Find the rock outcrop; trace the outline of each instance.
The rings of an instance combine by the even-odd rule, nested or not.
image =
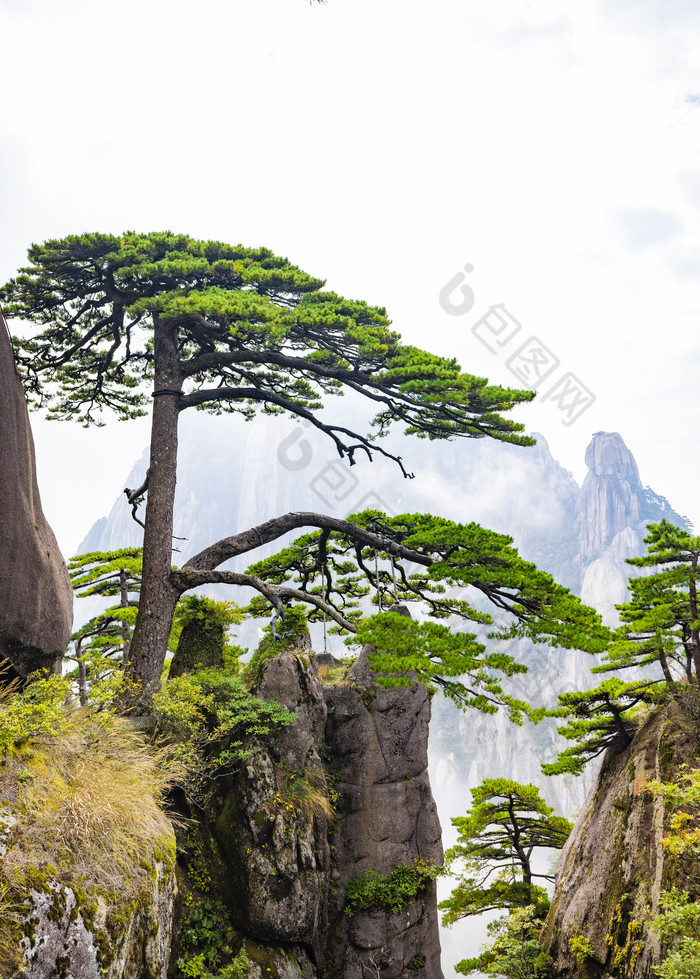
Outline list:
[[[170,961],[174,913],[177,891],[174,869],[155,862],[152,869],[152,885],[139,899],[120,909],[108,906],[100,897],[92,901],[79,890],[49,878],[41,889],[30,891],[29,909],[24,918],[25,936],[19,945],[25,961],[21,975],[26,979],[45,979],[50,976],[68,975],[73,979],[166,979]]]
[[[233,925],[249,939],[267,946],[296,947],[295,958],[313,972],[323,966],[326,948],[328,887],[330,879],[330,847],[328,839],[328,817],[330,813],[324,766],[321,758],[326,714],[323,691],[307,638],[272,657],[255,692],[261,699],[274,700],[295,713],[298,721],[278,734],[274,744],[257,749],[231,787],[212,826],[233,885],[227,895]]]
[[[277,702],[296,715],[296,722],[258,746],[238,770],[217,780],[185,845],[183,934],[199,904],[207,903],[224,929],[233,928],[231,941],[247,958],[247,976],[268,979],[271,973],[282,979],[363,979],[368,969],[386,979],[442,979],[435,886],[429,872],[421,878],[415,895],[393,910],[373,906],[349,915],[346,886],[367,870],[387,877],[394,869],[423,870],[442,861],[441,832],[427,774],[427,752],[430,700],[421,684],[387,690],[376,685],[364,651],[342,682],[324,685],[319,678],[318,664],[302,621],[288,616],[288,633],[266,637],[249,668],[258,677],[253,691],[261,699]]]
[[[0,660],[7,658],[16,674],[22,677],[39,668],[53,670],[62,657],[71,635],[73,598],[69,577],[53,533],[43,514],[37,482],[34,449],[25,397],[16,370],[8,332],[0,313],[0,444],[2,448],[2,464],[0,468],[0,604]]]
[[[89,865],[82,863],[71,864],[74,855],[66,850],[57,870],[53,864],[39,866],[36,860],[28,864],[25,850],[32,831],[25,818],[13,815],[13,802],[4,799],[0,811],[0,971],[2,979],[46,979],[53,976],[74,979],[166,979],[170,967],[174,923],[177,916],[178,892],[174,860],[175,840],[171,829],[163,847],[122,876],[120,884],[85,878]]]
[[[347,684],[325,688],[328,708],[327,745],[331,766],[337,774],[338,820],[334,838],[333,874],[337,884],[331,907],[330,976],[340,979],[363,979],[366,973],[390,979],[412,975],[426,979],[442,979],[435,887],[434,883],[404,905],[400,913],[381,908],[357,911],[349,917],[345,912],[344,888],[356,877],[370,870],[386,877],[397,867],[416,867],[416,861],[428,865],[442,862],[441,830],[427,772],[427,752],[430,700],[423,684],[387,689],[375,686],[365,649],[347,676]]]
[[[663,800],[643,790],[642,781],[651,779],[672,780],[682,763],[696,763],[700,734],[697,722],[697,702],[694,710],[671,703],[650,718],[623,752],[607,752],[596,783],[588,797],[559,860],[555,893],[543,932],[542,946],[554,959],[553,975],[561,979],[649,979],[662,956],[658,938],[646,927],[651,917],[658,912],[660,891],[674,885],[693,890],[692,877],[700,872],[700,861],[681,862],[662,848],[661,840],[668,823]],[[577,960],[570,942],[584,938],[589,952]]]

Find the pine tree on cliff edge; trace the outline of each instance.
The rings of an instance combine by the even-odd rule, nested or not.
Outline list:
[[[407,477],[403,462],[377,443],[393,423],[403,424],[406,433],[434,439],[488,436],[522,445],[532,444],[520,424],[503,418],[500,413],[532,398],[532,392],[503,389],[461,372],[458,363],[401,343],[382,309],[321,291],[323,283],[264,248],[252,249],[167,233],[85,234],[30,247],[30,264],[0,290],[7,314],[38,325],[31,337],[15,340],[17,360],[30,402],[55,418],[100,425],[102,410],[110,410],[123,420],[152,412],[150,463],[145,485],[129,495],[134,506],[145,495],[146,507],[140,611],[131,643],[129,670],[147,688],[157,684],[165,657],[175,604],[182,592],[212,579],[247,585],[245,577],[212,570],[228,558],[304,525],[321,528],[324,535],[340,529],[359,547],[370,546],[410,558],[410,548],[380,534],[316,514],[288,514],[209,547],[178,572],[171,569],[179,413],[190,408],[252,416],[258,411],[302,417],[326,434],[348,461],[377,452],[394,460]],[[320,418],[325,396],[350,390],[377,405],[372,437]],[[276,607],[289,598],[311,603],[340,621],[339,614],[318,595],[266,583],[252,582]],[[485,583],[495,603],[521,611],[521,579],[503,582],[503,596],[487,573]],[[558,618],[559,592],[540,616],[547,621]],[[442,559],[435,554],[423,563],[437,566]]]

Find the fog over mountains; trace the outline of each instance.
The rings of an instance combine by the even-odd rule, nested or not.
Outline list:
[[[545,439],[537,435],[537,446],[527,449],[483,439],[443,443],[392,436],[382,444],[402,456],[414,479],[404,479],[395,463],[376,454],[373,463],[360,456],[354,467],[339,459],[329,439],[296,420],[260,417],[249,424],[230,416],[214,418],[187,415],[182,418],[174,533],[181,539],[173,563],[180,563],[212,542],[291,510],[315,510],[342,517],[372,506],[392,513],[428,511],[465,523],[475,521],[512,537],[520,552],[598,609],[610,624],[616,623],[615,604],[624,601],[630,569],[624,559],[643,553],[644,524],[665,518],[683,527],[691,526],[664,498],[643,485],[633,456],[618,433],[596,432],[586,452],[587,475],[582,486],[552,458]],[[517,728],[504,717],[461,713],[449,702],[436,698],[431,729],[431,778],[447,846],[453,841],[450,817],[462,814],[471,802],[468,790],[487,777],[501,776],[539,784],[549,803],[568,816],[578,810],[594,777],[594,765],[581,778],[541,776],[540,764],[551,760],[562,745],[554,721]],[[510,652],[529,666],[529,674],[514,678],[510,691],[538,705],[555,706],[558,692],[589,687],[601,679],[591,677],[589,655],[521,641],[511,644]],[[109,550],[141,542],[141,532],[122,493],[109,515],[92,526],[79,551]],[[464,956],[464,944],[450,932],[443,936],[445,964]],[[285,539],[231,563],[239,569],[283,547]],[[139,486],[147,469],[145,452],[127,477],[125,486]],[[255,645],[258,625],[251,622],[241,636],[243,645]],[[78,602],[77,615],[83,621],[96,611],[86,602]],[[329,649],[339,656],[347,652],[340,637],[331,637]]]

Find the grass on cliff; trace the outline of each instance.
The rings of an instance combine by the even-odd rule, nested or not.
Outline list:
[[[31,684],[24,693],[6,692],[0,695],[0,877],[8,901],[14,901],[38,875],[79,884],[87,890],[97,886],[103,894],[115,889],[124,898],[135,898],[147,882],[155,854],[172,856],[174,842],[172,825],[160,806],[165,791],[179,773],[163,752],[154,751],[126,720],[99,706],[80,708],[72,699],[67,679],[54,676]]]

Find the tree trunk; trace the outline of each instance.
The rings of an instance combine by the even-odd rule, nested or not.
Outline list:
[[[123,644],[122,653],[122,666],[125,670],[129,660],[129,656],[131,641],[131,628],[128,622],[123,619],[121,628]],[[120,606],[123,608],[129,608],[128,588],[127,573],[123,568],[120,572]]]
[[[82,640],[78,638],[75,644],[75,655],[78,665],[78,674],[79,672],[78,682],[79,702],[82,707],[86,706],[88,702],[87,679],[87,674],[86,665],[82,651]]]
[[[173,528],[173,511],[176,480],[179,397],[175,394],[158,392],[180,391],[182,378],[177,355],[177,328],[173,322],[154,317],[154,397],[143,554],[142,579],[138,617],[130,645],[128,671],[141,686],[146,699],[158,685],[166,654],[174,609],[180,593],[170,580]]]
[[[697,627],[698,608],[696,578],[698,562],[698,552],[693,552],[692,555],[689,579],[689,598],[691,626],[691,644],[693,660],[695,671],[694,683],[700,684],[700,631]]]
[[[670,671],[667,658],[663,646],[663,640],[660,636],[658,639],[659,647],[659,660],[665,680],[670,684],[673,683],[673,677]]]

